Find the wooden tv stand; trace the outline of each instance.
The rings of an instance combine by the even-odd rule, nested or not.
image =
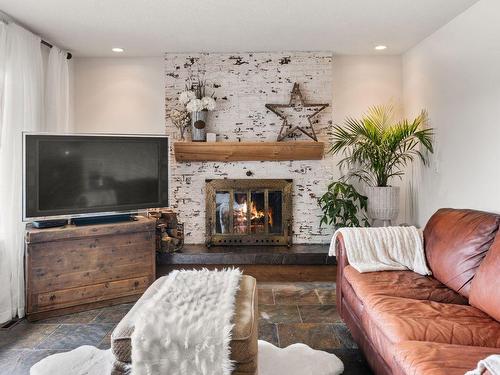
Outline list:
[[[68,225],[61,228],[37,229],[28,227],[26,233],[26,312],[27,320],[35,320],[137,300],[155,279],[155,219],[138,216],[136,221],[83,226]]]

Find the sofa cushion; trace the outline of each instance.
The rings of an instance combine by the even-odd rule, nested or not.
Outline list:
[[[462,296],[432,277],[420,275],[411,271],[389,271],[361,273],[356,270],[351,266],[347,266],[344,270],[344,277],[358,296],[362,301],[367,300],[374,296],[383,295],[408,298],[422,300],[427,300],[446,303],[467,304],[467,300]]]
[[[245,373],[254,374],[257,370],[257,359],[258,325],[257,321],[258,315],[256,280],[252,277],[244,275],[241,279],[240,286],[236,296],[235,307],[235,313],[233,319],[234,326],[232,332],[232,337],[230,345],[231,349],[231,358],[235,363],[235,373]],[[157,293],[167,278],[160,278],[154,282],[115,328],[111,336],[111,348],[114,355],[117,360],[125,363],[131,363],[131,336],[134,330],[134,324],[138,311],[142,305],[156,293]]]
[[[472,210],[440,209],[429,220],[424,231],[425,251],[428,264],[432,271],[434,277],[452,289],[469,298],[470,284],[478,268],[491,245],[498,229],[500,216],[494,214]]]
[[[388,343],[392,345],[405,341],[426,341],[462,345],[490,347],[500,348],[500,324],[482,311],[472,306],[440,303],[431,301],[416,300],[396,297],[379,296],[370,300],[365,309],[365,325],[373,331],[370,325],[375,325],[386,338]]]
[[[472,282],[470,294],[470,303],[493,317],[498,321],[500,321],[500,278],[499,274],[500,270],[500,233],[499,233],[483,261],[478,269]]]
[[[475,368],[478,362],[490,355],[499,353],[498,349],[494,348],[441,344],[429,342],[422,342],[408,341],[398,345],[394,353],[394,361],[398,369],[397,374],[428,375],[462,375],[466,372]]]

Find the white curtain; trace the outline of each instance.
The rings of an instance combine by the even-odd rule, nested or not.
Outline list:
[[[66,133],[70,131],[69,110],[69,69],[67,57],[67,53],[54,46],[50,51],[47,67],[45,94],[45,118],[44,131],[50,131],[60,133]]]
[[[10,292],[8,287],[10,284],[9,262],[7,258],[2,235],[2,223],[0,219],[0,285],[7,286],[2,290],[0,287],[0,323],[8,320],[12,317]],[[7,32],[7,25],[0,20],[0,148],[1,150],[3,127],[3,105],[5,73]],[[3,189],[1,192],[3,195]]]
[[[5,70],[6,56],[7,34],[7,24],[0,20],[0,145],[1,141],[3,118],[3,98],[4,90]]]
[[[1,30],[6,36],[3,60],[4,67],[3,78],[2,109],[0,155],[0,260],[1,264],[0,305],[0,322],[6,321],[17,315],[23,317],[25,311],[23,266],[24,260],[24,225],[22,221],[22,131],[39,131],[43,120],[42,116],[43,98],[43,71],[40,38],[11,22]]]

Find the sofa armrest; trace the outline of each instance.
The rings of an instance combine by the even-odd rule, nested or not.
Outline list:
[[[336,282],[336,292],[337,310],[341,317],[343,316],[342,311],[342,288],[344,273],[344,268],[349,264],[345,248],[344,240],[343,239],[342,234],[338,233],[335,246],[336,250],[337,269]]]

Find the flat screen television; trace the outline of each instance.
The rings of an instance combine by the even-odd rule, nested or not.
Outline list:
[[[92,135],[60,135],[25,133],[24,141],[24,219],[102,215],[106,213],[126,213],[149,208],[168,207],[169,151],[168,138],[164,136]]]

